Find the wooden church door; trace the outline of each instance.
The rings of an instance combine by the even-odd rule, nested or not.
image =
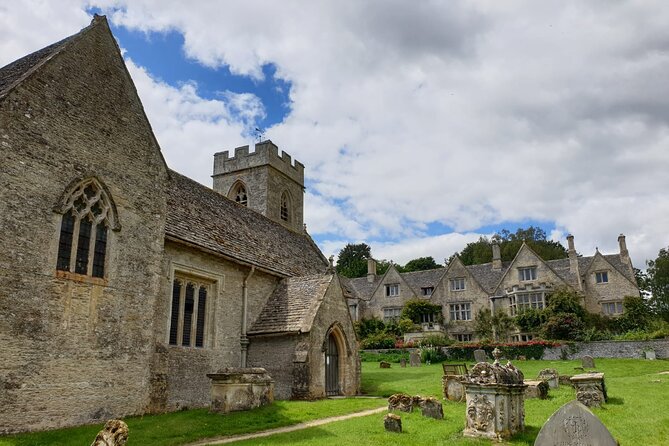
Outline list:
[[[331,333],[328,338],[325,360],[325,369],[326,391],[326,395],[330,396],[335,395],[339,395],[340,391],[339,384],[339,354],[336,340],[334,334]]]

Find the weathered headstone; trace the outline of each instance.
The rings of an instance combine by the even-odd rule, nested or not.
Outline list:
[[[645,352],[644,350],[645,358],[648,360],[655,360],[656,358],[656,352],[653,350],[646,350]]]
[[[400,361],[400,367],[402,368],[406,368],[406,366],[407,362],[405,358],[401,358]]]
[[[401,393],[396,394],[392,395],[388,398],[388,411],[398,410],[404,412],[412,412],[414,407],[419,405],[421,398],[419,397],[414,397],[407,394]]]
[[[386,369],[391,367],[391,364],[389,362],[385,361],[381,361],[380,364],[380,368],[386,368]]]
[[[573,376],[571,379],[572,384],[576,390],[576,397],[579,402],[589,407],[598,407],[608,400],[604,378],[604,373],[586,373]]]
[[[113,419],[106,422],[102,430],[97,435],[91,446],[124,446],[127,441],[129,432],[127,424],[120,420]]]
[[[465,391],[463,381],[467,378],[463,376],[448,375],[442,376],[442,387],[444,398],[451,401],[459,402],[464,401],[465,397]]]
[[[410,366],[413,367],[420,367],[421,365],[421,361],[420,352],[416,351],[412,351],[410,354]]]
[[[524,395],[525,399],[533,398],[544,399],[548,398],[548,393],[549,387],[547,382],[542,380],[528,381],[527,380],[523,382],[528,386],[525,390],[525,394]]]
[[[444,419],[442,403],[436,399],[432,397],[423,398],[420,404],[421,411],[423,416],[432,418],[437,419]]]
[[[595,366],[594,359],[590,356],[587,355],[582,357],[582,367],[585,369],[591,368],[595,368]]]
[[[391,432],[401,433],[402,431],[401,417],[399,415],[388,413],[384,418],[384,427],[386,431]]]
[[[482,362],[487,362],[488,360],[487,354],[486,354],[485,350],[481,349],[478,349],[474,351],[474,358],[477,363]]]
[[[597,446],[617,446],[617,442],[598,418],[585,406],[574,400],[564,405],[554,413],[542,427],[535,441],[534,446],[578,446],[582,445]]]
[[[543,369],[539,372],[538,377],[539,380],[546,381],[548,384],[549,388],[559,388],[559,375],[557,371],[558,370],[546,368],[548,369]]]
[[[559,384],[562,385],[572,386],[571,380],[572,376],[570,375],[559,375],[558,380]]]

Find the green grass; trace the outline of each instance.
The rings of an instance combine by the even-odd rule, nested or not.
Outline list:
[[[315,401],[278,401],[270,406],[244,412],[236,412],[225,415],[210,414],[206,409],[190,410],[165,414],[140,417],[130,417],[125,419],[130,431],[128,446],[141,445],[171,446],[184,444],[204,438],[253,432],[295,424],[305,421],[356,412],[385,405],[384,399],[330,399]],[[90,445],[103,424],[92,425],[5,437],[0,437],[0,446],[9,446]]]
[[[193,410],[153,416],[127,418],[130,434],[128,445],[179,445],[205,438],[258,431],[385,405],[385,400],[361,399],[336,399],[312,402],[280,401],[268,407],[225,415],[210,414],[205,410]],[[661,375],[657,372],[669,370],[669,361],[653,361],[614,359],[596,359],[597,370],[605,373],[609,402],[602,408],[593,410],[622,445],[664,446],[669,443],[669,375]],[[444,401],[444,420],[425,419],[419,413],[401,414],[404,430],[402,434],[385,433],[381,414],[363,417],[270,437],[235,443],[250,445],[312,445],[353,444],[357,446],[372,445],[491,445],[489,441],[463,438],[461,433],[465,423],[465,404]],[[362,363],[363,375],[363,391],[369,394],[386,397],[394,393],[401,392],[417,395],[441,397],[441,365],[437,364],[418,368],[400,368],[396,363],[389,369],[381,369],[376,362]],[[574,390],[566,385],[552,390],[548,400],[527,400],[525,404],[526,420],[526,431],[507,442],[512,445],[532,445],[540,428],[550,415],[562,405],[574,398]],[[102,425],[82,427],[0,438],[0,446],[89,445]],[[541,368],[555,368],[562,374],[576,375],[580,361],[514,361],[528,379],[535,377]]]

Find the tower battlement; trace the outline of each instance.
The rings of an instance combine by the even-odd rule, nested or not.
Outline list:
[[[247,169],[268,165],[281,172],[302,186],[304,185],[304,165],[298,161],[293,159],[289,154],[283,151],[279,154],[278,148],[270,139],[262,142],[255,144],[255,151],[250,154],[248,145],[238,147],[234,149],[234,155],[230,158],[230,151],[225,151],[219,152],[214,155],[214,168],[213,177]]]

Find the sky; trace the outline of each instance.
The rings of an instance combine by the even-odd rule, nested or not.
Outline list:
[[[306,166],[305,224],[326,255],[335,254],[347,243],[366,242],[375,258],[403,263],[416,257],[433,256],[439,263],[482,235],[534,225],[565,245],[566,234],[573,233],[579,254],[617,253],[617,236],[624,232],[634,265],[641,268],[669,243],[669,6],[665,1],[448,1],[353,0],[321,1],[208,1],[146,0],[26,0],[0,3],[0,66],[87,27],[94,12],[107,15],[169,167],[210,187],[214,153],[253,143],[259,138],[269,139]]]

